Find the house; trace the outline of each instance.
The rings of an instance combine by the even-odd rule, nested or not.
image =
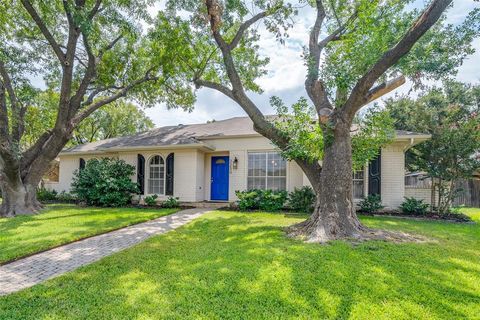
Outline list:
[[[173,196],[178,197],[183,202],[218,201],[236,201],[235,191],[256,188],[265,188],[290,191],[309,184],[308,180],[296,163],[282,158],[270,141],[253,130],[253,124],[248,117],[237,117],[229,119],[200,124],[169,126],[134,135],[99,141],[73,147],[60,153],[59,182],[47,185],[58,191],[70,191],[74,171],[83,166],[88,159],[98,157],[117,157],[136,167],[136,175],[131,178],[139,184],[142,195],[157,194],[160,200]],[[379,193],[385,206],[392,208],[398,207],[403,200],[405,192],[404,175],[404,153],[408,148],[429,138],[429,135],[403,131],[397,131],[394,141],[382,150],[378,158],[363,169],[354,173],[354,198],[358,200],[368,194]]]

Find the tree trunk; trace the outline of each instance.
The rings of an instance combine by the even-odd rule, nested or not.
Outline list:
[[[2,203],[0,207],[0,217],[13,217],[17,215],[36,214],[42,207],[42,206],[36,197],[36,186],[32,185],[24,184],[18,181],[15,183],[6,183],[4,180],[1,184],[2,196]]]
[[[361,238],[368,229],[361,224],[356,215],[353,199],[351,144],[350,131],[347,127],[337,126],[333,133],[332,141],[327,142],[324,151],[324,156],[321,176],[308,176],[308,177],[317,194],[317,199],[313,213],[309,219],[297,225],[293,226],[290,230],[290,235],[303,238],[309,242],[318,242],[322,243],[336,239]]]

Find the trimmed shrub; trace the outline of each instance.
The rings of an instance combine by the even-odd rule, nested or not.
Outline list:
[[[429,204],[424,203],[424,201],[411,197],[405,197],[405,200],[400,206],[401,211],[405,214],[410,215],[426,215],[428,211]]]
[[[266,211],[279,211],[284,207],[288,197],[287,191],[278,191],[266,190],[262,190],[260,193],[259,209]]]
[[[83,201],[90,205],[115,207],[124,206],[130,203],[133,194],[138,192],[138,185],[132,181],[130,177],[135,173],[135,167],[126,163],[125,161],[114,158],[103,158],[101,159],[92,159],[88,161],[83,169],[75,171],[72,186],[72,193],[77,196],[79,201]]]
[[[178,197],[169,197],[168,199],[163,202],[161,206],[164,208],[178,208],[180,206],[179,199]]]
[[[315,193],[312,188],[308,186],[305,186],[300,188],[295,188],[289,195],[288,203],[291,209],[297,212],[310,213],[313,211],[314,205],[316,198]]]
[[[46,202],[53,201],[57,200],[57,196],[58,194],[56,190],[47,190],[46,188],[42,187],[41,187],[37,189],[37,200],[42,202]]]
[[[277,191],[267,190],[251,189],[253,190],[240,191],[236,191],[236,194],[239,199],[238,204],[240,210],[253,210],[258,209],[268,211],[278,211],[283,208],[286,202],[289,194],[285,191]]]
[[[374,195],[369,195],[365,198],[359,203],[360,209],[361,212],[366,213],[374,213],[385,207],[381,204],[381,199],[380,195],[376,194],[372,194]]]
[[[238,206],[240,210],[251,210],[258,209],[259,207],[260,194],[261,190],[253,189],[250,190],[240,191],[237,190],[235,193],[239,200],[238,201]]]
[[[156,194],[153,195],[145,196],[144,201],[147,206],[156,206],[157,204],[156,199],[157,201],[158,195]]]
[[[56,202],[69,203],[73,203],[77,201],[76,197],[70,193],[63,191],[58,194],[56,200],[58,201]]]

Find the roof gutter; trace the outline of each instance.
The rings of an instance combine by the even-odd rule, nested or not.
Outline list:
[[[117,152],[142,151],[153,151],[161,149],[161,150],[170,149],[168,150],[183,149],[200,149],[206,151],[215,151],[215,148],[207,144],[200,142],[201,143],[187,144],[180,144],[176,145],[174,144],[170,145],[150,146],[138,146],[126,147],[110,148],[100,149],[89,151],[66,151],[60,152],[59,156],[66,155],[82,155],[105,154]]]

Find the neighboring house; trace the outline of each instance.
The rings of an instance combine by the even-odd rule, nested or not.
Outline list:
[[[139,184],[142,195],[157,194],[160,200],[172,196],[178,197],[183,202],[218,201],[236,201],[235,190],[258,189],[292,190],[309,184],[308,180],[296,163],[282,158],[270,141],[253,130],[253,124],[248,117],[237,117],[209,123],[163,127],[135,135],[110,139],[73,147],[60,153],[59,182],[48,186],[59,191],[69,191],[74,172],[86,163],[88,159],[98,157],[117,157],[136,167],[137,174],[131,178]],[[429,135],[403,131],[397,131],[394,141],[382,150],[380,156],[362,170],[354,173],[354,198],[358,200],[369,194],[380,192],[384,206],[396,209],[404,199],[405,190],[404,177],[405,173],[404,160],[404,152],[410,147],[428,139]]]

